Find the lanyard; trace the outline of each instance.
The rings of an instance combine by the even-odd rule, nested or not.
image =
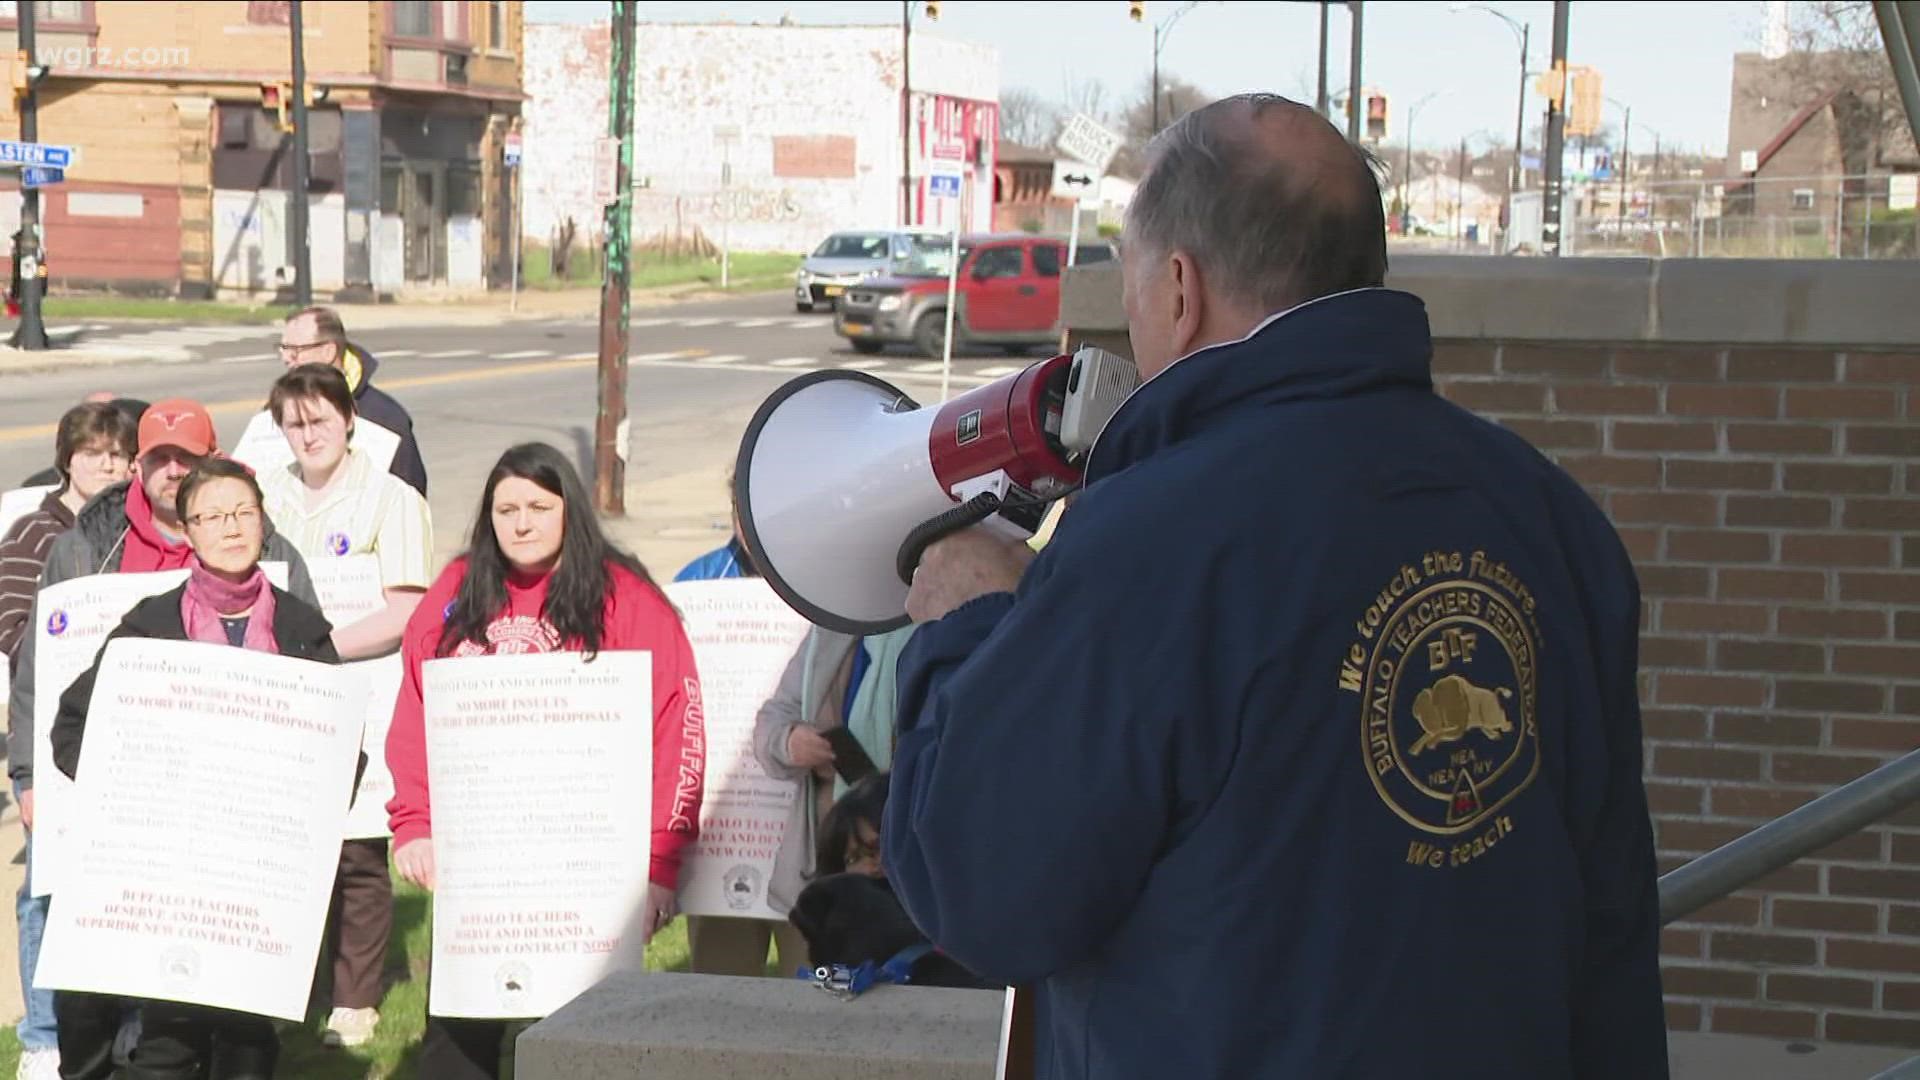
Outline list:
[[[930,943],[922,942],[902,950],[884,963],[876,966],[871,959],[855,967],[836,963],[798,971],[796,978],[810,982],[844,1000],[850,1000],[880,984],[908,985],[911,981],[911,970],[914,964],[935,950]]]

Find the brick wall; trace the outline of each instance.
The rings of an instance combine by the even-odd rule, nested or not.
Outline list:
[[[1920,355],[1807,348],[1551,344],[1444,339],[1436,344],[1435,369],[1443,394],[1524,434],[1581,480],[1613,519],[1638,565],[1645,600],[1641,660],[1648,788],[1663,873],[1920,745],[1920,410]],[[1665,930],[1663,948],[1669,1022],[1672,1029],[1920,1047],[1920,806],[1840,842]]]

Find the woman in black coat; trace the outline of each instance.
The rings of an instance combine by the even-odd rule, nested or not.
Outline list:
[[[129,612],[107,640],[130,637],[223,644],[331,664],[341,662],[331,641],[332,627],[319,610],[269,583],[259,566],[266,528],[260,488],[246,467],[228,459],[205,458],[178,487],[178,509],[195,556],[186,584],[141,602]],[[264,1016],[167,1001],[128,1002],[108,995],[59,991],[54,995],[63,1077],[73,1080],[106,1080],[114,1076],[113,1047],[124,1007],[138,1007],[142,1031],[123,1076],[132,1080],[269,1080],[277,1062],[278,1040],[272,1020]],[[99,667],[99,660],[63,694],[50,737],[55,767],[77,780],[89,705]]]

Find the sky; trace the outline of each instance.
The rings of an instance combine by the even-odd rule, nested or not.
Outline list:
[[[1318,46],[1318,4],[1221,0],[1197,4],[1148,2],[1144,23],[1132,23],[1121,0],[995,2],[943,0],[937,24],[916,15],[915,30],[992,45],[1000,52],[1002,93],[1019,86],[1059,100],[1069,84],[1097,80],[1106,86],[1109,100],[1135,100],[1150,77],[1154,25],[1181,13],[1162,40],[1161,69],[1218,96],[1258,89],[1313,99]],[[1568,63],[1599,68],[1614,127],[1632,107],[1632,149],[1650,153],[1656,131],[1665,147],[1717,155],[1725,153],[1732,55],[1758,49],[1766,5],[1755,0],[1714,2],[1584,0],[1570,5]],[[1364,5],[1362,82],[1386,92],[1390,103],[1388,145],[1403,145],[1407,112],[1418,102],[1414,141],[1421,147],[1454,147],[1465,137],[1482,149],[1512,144],[1520,79],[1519,40],[1506,23],[1486,12],[1438,0],[1371,0]],[[777,22],[784,16],[809,24],[898,24],[902,4],[888,0],[833,2],[718,2],[639,3],[643,22]],[[1491,1],[1484,5],[1530,27],[1529,70],[1548,66],[1553,3]],[[527,18],[539,22],[604,22],[612,5],[592,0],[527,0]],[[1335,4],[1329,18],[1329,90],[1347,86],[1350,23],[1345,4]],[[1538,127],[1546,105],[1528,86],[1527,127]]]

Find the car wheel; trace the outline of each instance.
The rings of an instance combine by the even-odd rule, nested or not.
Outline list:
[[[945,312],[936,310],[923,314],[914,325],[914,345],[926,356],[933,359],[941,359],[945,339]]]
[[[795,302],[795,312],[811,314],[814,309],[814,304],[807,302]]]
[[[856,352],[865,355],[874,355],[880,353],[884,347],[884,342],[866,339],[849,339],[849,343]]]

